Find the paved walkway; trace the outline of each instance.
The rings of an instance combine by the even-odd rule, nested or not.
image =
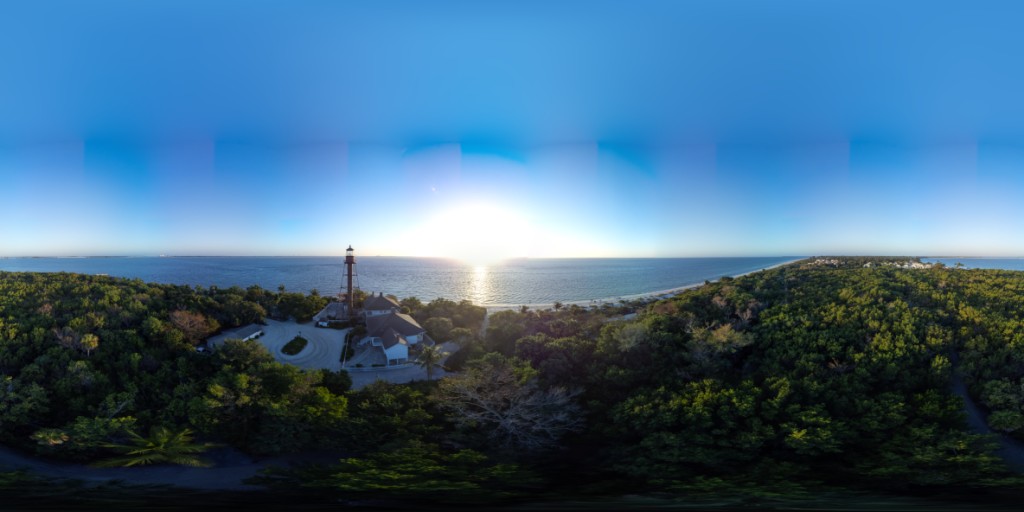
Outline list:
[[[353,369],[366,367],[367,368],[373,367],[374,364],[387,364],[387,357],[381,347],[375,347],[371,345],[365,345],[356,349],[354,354],[351,359],[345,361],[343,366],[347,369]]]
[[[323,452],[302,453],[259,459],[253,458],[231,448],[218,448],[205,453],[200,456],[214,463],[214,467],[204,468],[170,465],[143,466],[128,468],[96,468],[81,464],[48,461],[20,453],[5,447],[0,447],[0,471],[11,470],[27,470],[39,475],[60,479],[79,480],[89,483],[104,483],[116,481],[134,485],[168,485],[196,489],[223,490],[258,490],[264,487],[246,484],[242,481],[257,475],[264,469],[270,467],[288,467],[294,464],[303,465],[312,463],[325,464],[335,463],[342,455]]]
[[[352,368],[349,372],[353,384],[351,389],[359,389],[379,380],[395,383],[406,383],[418,380],[427,380],[426,369],[414,364],[409,367],[389,370],[381,369],[358,369]],[[451,354],[458,350],[459,346],[453,342],[447,342],[440,345],[442,351]],[[433,374],[435,380],[445,375],[445,371],[440,368],[435,368]],[[448,358],[445,357],[441,364]]]

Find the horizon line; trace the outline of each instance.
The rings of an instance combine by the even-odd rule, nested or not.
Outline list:
[[[116,255],[0,255],[0,259],[42,259],[129,258],[276,258],[344,258],[345,254],[330,255],[318,254],[304,255],[300,254],[286,255],[262,255],[258,254],[244,255],[218,254],[148,255],[134,255],[130,254]],[[745,258],[749,257],[770,258],[805,258],[813,256],[801,255],[770,255],[692,255],[670,256],[555,256],[533,257],[528,256],[505,258],[497,261],[511,261],[533,259],[545,260],[552,259],[669,259],[692,258]],[[373,255],[356,255],[365,258],[403,258],[459,260],[459,257],[441,256],[386,255],[377,254]]]
[[[953,258],[996,259],[1024,259],[1024,255],[963,255],[905,254],[854,254],[821,253],[808,255],[792,254],[698,255],[655,256],[555,256],[533,257],[527,256],[504,258],[497,262],[535,259],[540,260],[569,259],[674,259],[697,258],[786,258],[837,257],[904,257],[949,259]],[[81,259],[92,258],[96,259],[137,258],[344,258],[343,254],[290,254],[282,255],[260,254],[237,255],[227,254],[182,254],[176,255],[158,254],[106,254],[82,255],[0,255],[0,259]],[[461,258],[446,256],[425,256],[376,254],[356,256],[366,258],[405,258],[458,260]]]

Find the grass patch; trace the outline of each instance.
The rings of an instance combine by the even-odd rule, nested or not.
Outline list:
[[[308,340],[300,336],[297,336],[290,341],[282,348],[282,353],[289,355],[295,355],[301,352],[305,348],[308,343]]]

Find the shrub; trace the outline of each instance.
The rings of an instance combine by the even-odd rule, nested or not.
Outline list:
[[[305,348],[309,341],[300,336],[297,336],[290,341],[282,348],[282,353],[289,355],[295,355],[301,352]]]

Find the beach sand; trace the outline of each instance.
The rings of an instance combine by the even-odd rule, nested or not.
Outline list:
[[[703,282],[670,289],[623,296],[589,300],[567,301],[560,302],[565,306],[576,305],[585,307],[595,306],[599,307],[605,304],[615,304],[637,300],[645,300],[666,299],[688,290],[703,286]],[[544,310],[553,308],[553,303],[535,303],[533,304],[507,304],[485,305],[488,313],[506,310],[519,310],[523,305],[533,310]],[[735,278],[788,265],[807,258],[799,258],[773,265],[765,268],[731,276]]]

